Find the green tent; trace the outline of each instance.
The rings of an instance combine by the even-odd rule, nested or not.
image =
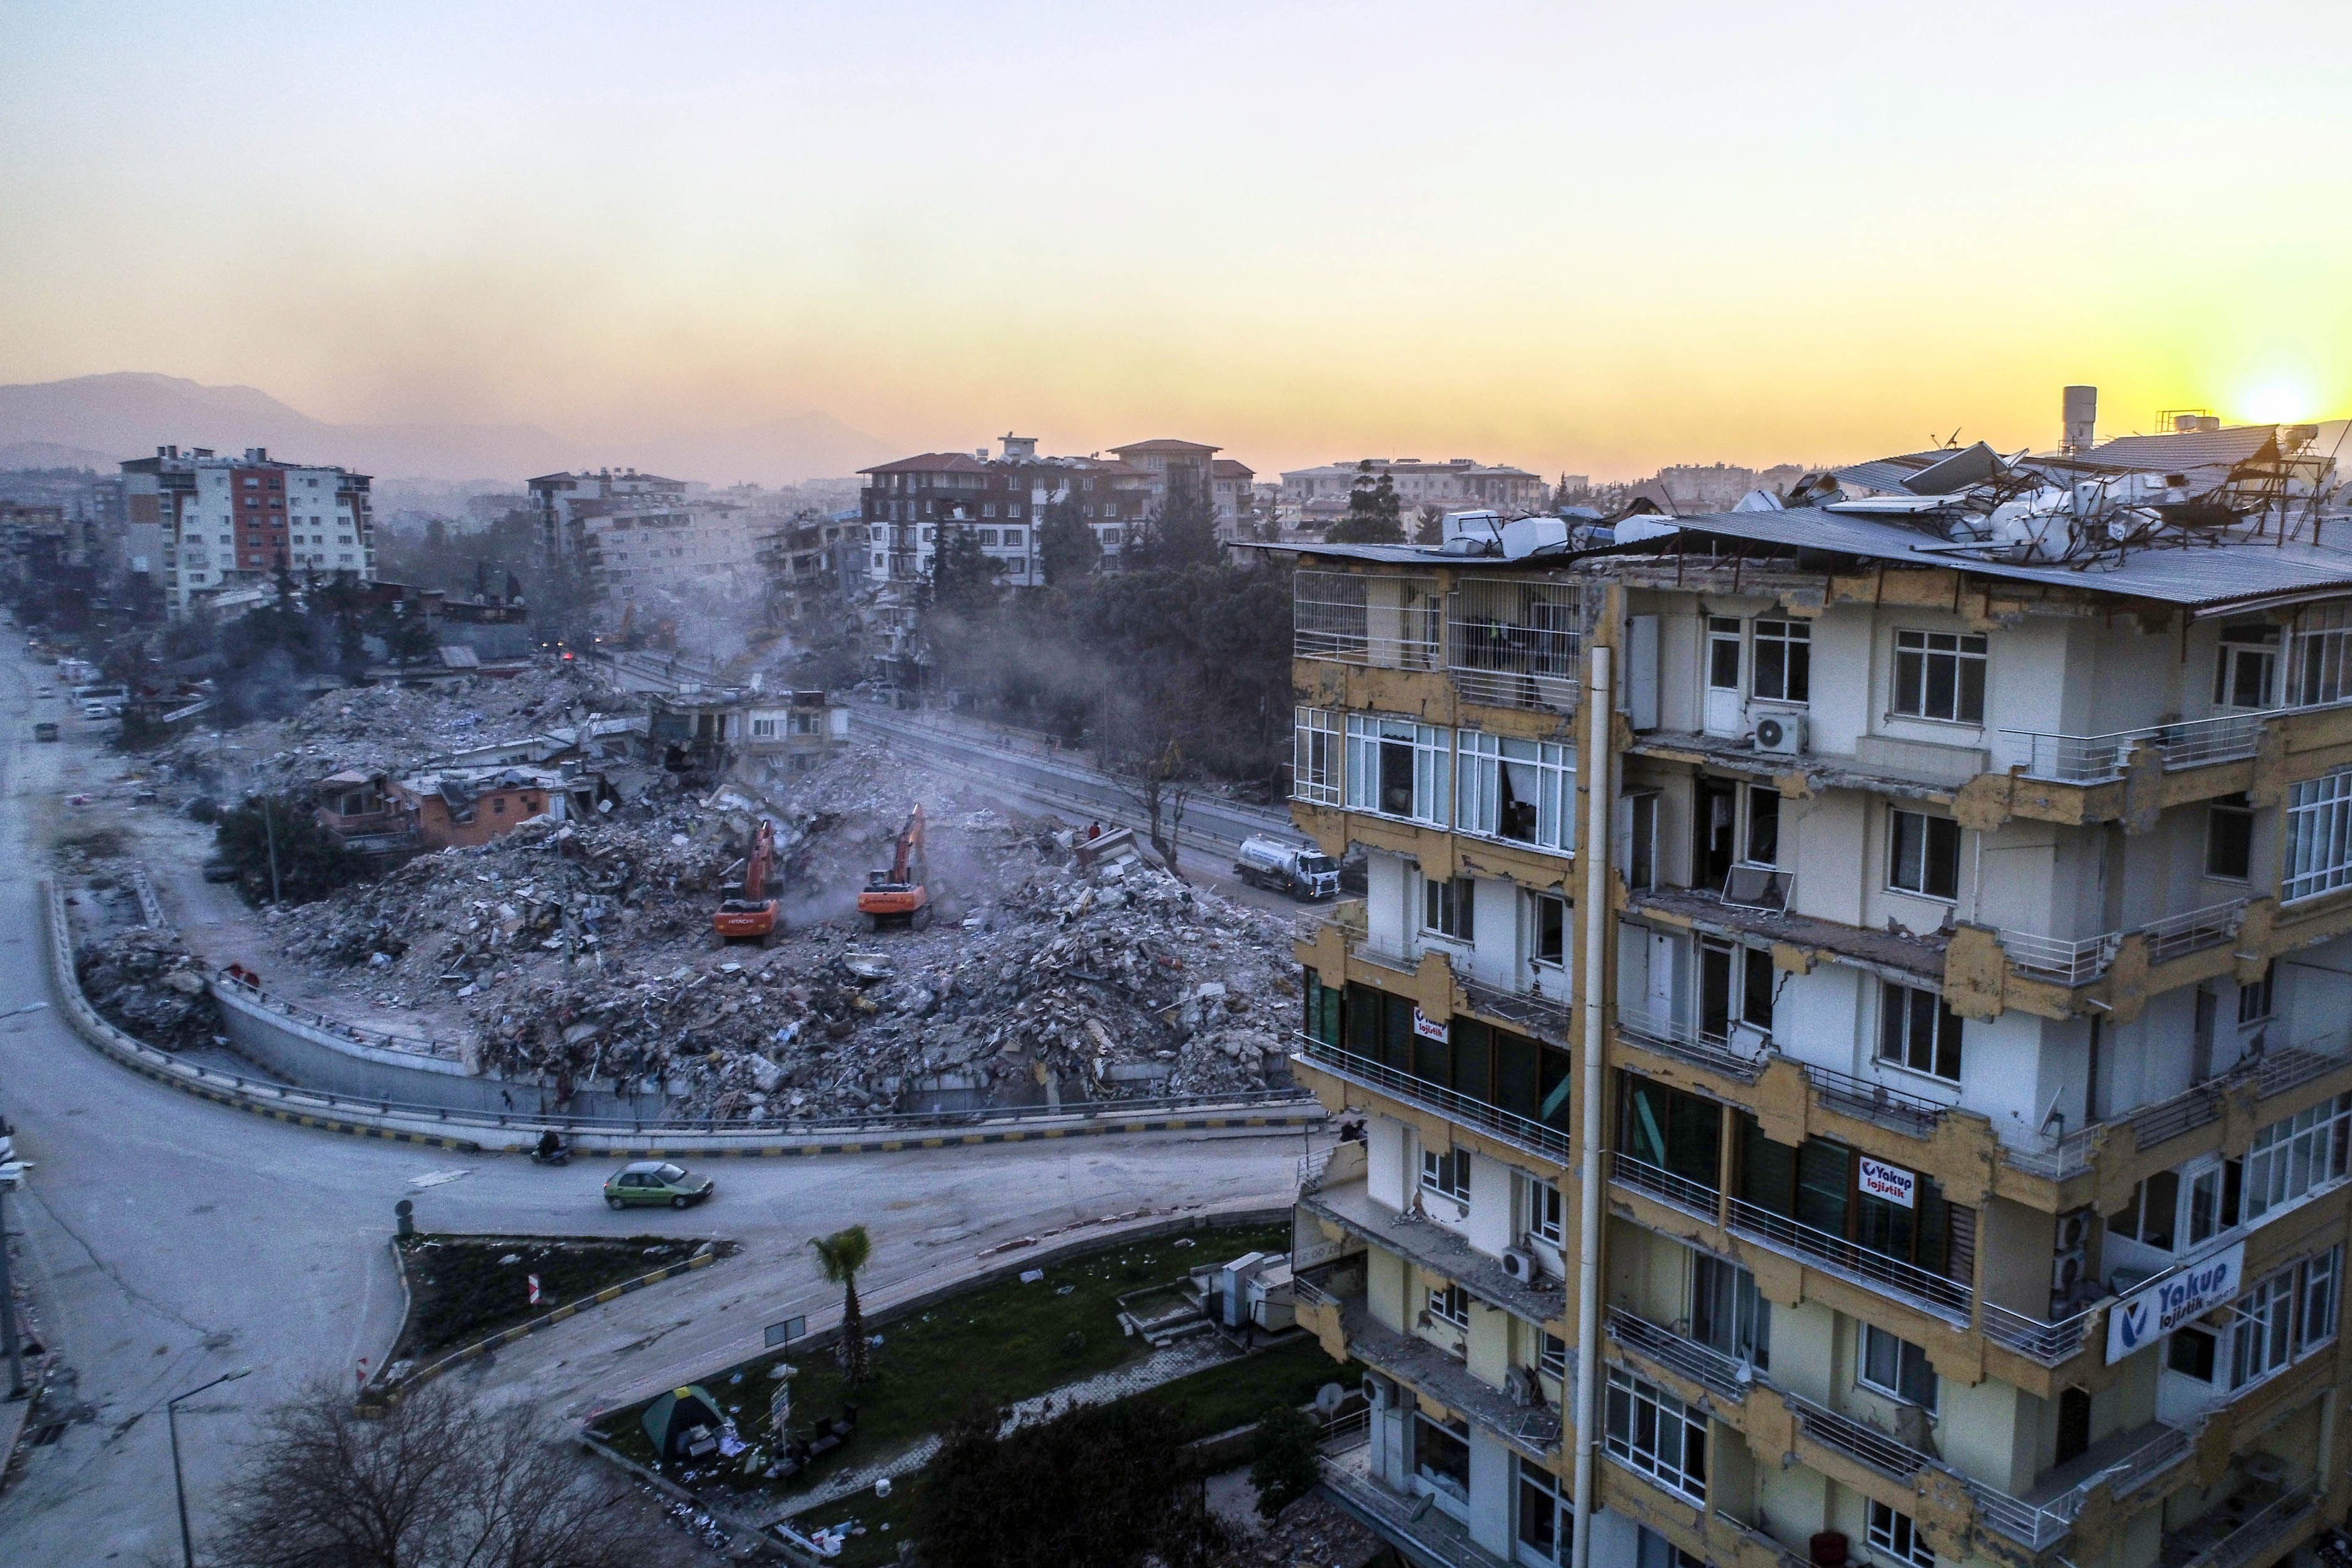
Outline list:
[[[708,1426],[715,1438],[724,1422],[714,1397],[701,1385],[686,1385],[661,1394],[650,1404],[643,1415],[642,1425],[658,1458],[666,1461],[684,1457],[683,1447],[687,1433],[698,1426]]]

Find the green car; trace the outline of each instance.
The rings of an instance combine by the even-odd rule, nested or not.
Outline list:
[[[608,1205],[617,1211],[632,1205],[666,1205],[681,1210],[709,1196],[715,1189],[715,1181],[708,1175],[694,1175],[674,1163],[654,1161],[632,1163],[606,1181],[604,1193]]]

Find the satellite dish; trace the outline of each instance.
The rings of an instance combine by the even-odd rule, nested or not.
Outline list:
[[[1341,1385],[1336,1383],[1327,1383],[1318,1389],[1315,1400],[1316,1410],[1327,1419],[1333,1417],[1347,1396]]]

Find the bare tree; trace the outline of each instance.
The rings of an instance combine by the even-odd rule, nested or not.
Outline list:
[[[1194,784],[1179,742],[1171,738],[1157,754],[1131,762],[1119,769],[1118,776],[1124,790],[1146,814],[1149,838],[1171,874],[1182,879],[1179,865],[1181,827]]]
[[[213,1556],[232,1568],[632,1568],[655,1555],[630,1515],[615,1512],[573,1459],[532,1429],[527,1414],[484,1410],[444,1383],[426,1384],[373,1420],[359,1415],[338,1384],[315,1384],[270,1414],[233,1489]]]

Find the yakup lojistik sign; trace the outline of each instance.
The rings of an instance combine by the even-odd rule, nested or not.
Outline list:
[[[1412,1011],[1412,1025],[1413,1034],[1442,1044],[1449,1040],[1449,1021],[1445,1019],[1431,1019],[1417,1005]]]
[[[2245,1245],[2241,1243],[2158,1279],[2117,1301],[2109,1310],[2105,1362],[2111,1365],[2227,1301],[2242,1289]]]
[[[1907,1208],[1915,1207],[1916,1173],[1863,1155],[1859,1160],[1857,1181],[1861,1193]]]

